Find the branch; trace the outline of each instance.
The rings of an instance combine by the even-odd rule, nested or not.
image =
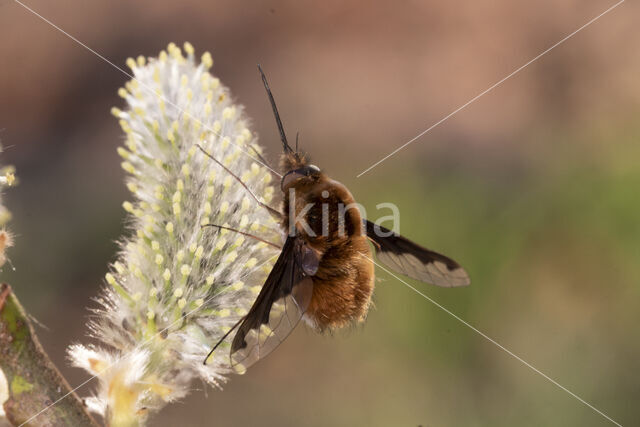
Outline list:
[[[4,404],[7,419],[13,424],[17,426],[29,421],[25,426],[99,426],[87,412],[81,400],[72,392],[70,386],[50,360],[37,339],[32,326],[22,306],[8,284],[1,284],[0,289],[0,368],[6,377],[9,388],[9,398]],[[32,420],[29,419],[59,399],[63,399]]]

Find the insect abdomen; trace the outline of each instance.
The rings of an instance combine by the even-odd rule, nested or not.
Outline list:
[[[371,254],[366,238],[361,236],[354,236],[347,242],[333,246],[326,251],[320,263],[319,271],[312,277],[314,285],[312,299],[307,312],[307,316],[318,329],[323,330],[340,328],[365,319],[370,303],[374,285],[374,268],[370,260]]]
[[[310,226],[318,236],[309,240],[322,248],[322,255],[317,273],[312,278],[314,283],[313,296],[307,312],[307,318],[320,330],[340,328],[365,319],[371,300],[374,284],[374,267],[371,261],[372,256],[366,236],[362,234],[362,220],[353,198],[345,186],[335,181],[328,181],[312,192],[315,202],[307,217]]]

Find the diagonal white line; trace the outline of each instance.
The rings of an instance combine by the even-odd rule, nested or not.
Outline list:
[[[198,123],[203,127],[215,135],[220,137],[221,135],[213,129],[199,120],[189,113],[179,107],[174,103],[163,96],[156,95],[154,90],[150,87],[134,77],[134,76],[105,57],[61,28],[51,21],[41,15],[25,4],[18,0],[13,1],[18,4],[72,40],[110,65],[114,68],[138,83],[143,88],[161,99],[166,103],[176,108],[180,113]],[[260,160],[253,157],[239,145],[232,141],[229,142],[238,147],[243,153],[256,162],[263,165],[277,175],[281,177],[282,175]]]
[[[91,381],[99,376],[99,374],[92,376],[47,406],[37,413],[33,415],[17,427],[21,427],[25,425],[75,392]],[[167,326],[163,329],[139,344],[135,347],[141,347],[151,341],[177,323],[182,321],[184,319],[181,317]],[[249,271],[245,275],[240,277],[241,278],[247,277],[249,275],[278,256],[280,254],[276,254]],[[200,306],[185,314],[184,317],[188,316],[199,310],[220,293],[216,293],[210,297]],[[130,355],[132,353],[130,352],[123,355],[101,371],[104,372]]]
[[[505,347],[492,338],[473,326],[463,319],[411,285],[384,267],[367,256],[362,255],[367,259],[386,272],[431,303],[445,312],[484,338],[515,359],[523,364],[547,380],[573,397],[617,426],[621,427],[623,426],[607,415],[589,403],[579,396],[562,385]]]
[[[390,153],[357,175],[358,178],[371,170],[409,145],[469,105],[504,82],[558,46],[618,6],[626,0],[620,0],[620,1],[589,21],[585,24],[550,47],[494,84],[468,101],[464,104],[441,119],[417,135],[413,138]]]

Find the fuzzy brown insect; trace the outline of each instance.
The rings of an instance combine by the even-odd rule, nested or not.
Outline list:
[[[374,245],[379,261],[390,268],[415,279],[445,287],[464,286],[470,283],[467,273],[453,260],[422,247],[383,227],[363,219],[352,195],[344,185],[332,179],[308,161],[308,157],[297,150],[293,150],[288,143],[275,102],[262,69],[258,66],[275,116],[284,150],[281,160],[283,201],[281,209],[277,210],[262,204],[242,181],[216,159],[212,158],[247,189],[258,203],[280,219],[281,227],[287,235],[282,251],[251,309],[211,350],[204,363],[233,330],[238,329],[231,344],[231,364],[240,372],[265,356],[287,337],[302,318],[319,331],[331,330],[364,320],[370,305],[374,284],[374,270],[370,242]],[[240,230],[231,230],[257,239],[263,240]]]

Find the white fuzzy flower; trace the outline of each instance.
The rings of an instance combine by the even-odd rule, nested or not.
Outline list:
[[[186,56],[173,43],[156,58],[127,60],[135,78],[118,92],[126,101],[127,109],[112,109],[126,135],[124,147],[118,147],[133,200],[124,204],[132,233],[122,241],[120,255],[106,276],[107,284],[99,301],[102,305],[90,326],[91,330],[109,349],[73,345],[68,351],[73,363],[99,377],[101,385],[94,398],[89,401],[90,407],[108,417],[110,425],[140,425],[148,412],[158,409],[165,403],[185,395],[192,380],[198,378],[217,386],[230,371],[227,347],[222,346],[206,366],[202,363],[214,343],[249,309],[256,295],[249,289],[263,283],[278,252],[263,243],[230,231],[200,226],[209,223],[245,230],[272,241],[281,241],[278,225],[269,213],[258,205],[238,182],[197,148],[198,143],[242,179],[254,193],[269,203],[273,194],[270,171],[249,156],[253,149],[260,151],[240,106],[232,104],[228,90],[208,72],[213,62],[209,53],[204,54],[199,64],[195,60],[193,46],[185,43]]]
[[[0,169],[0,228],[0,243],[0,268],[4,265],[8,259],[6,253],[7,248],[13,246],[13,235],[3,227],[11,218],[11,213],[4,205],[2,198],[2,191],[6,187],[14,185],[16,181],[15,174],[15,169],[10,165]],[[3,404],[9,397],[9,393],[7,381],[4,373],[0,369],[0,426],[9,425],[6,419]],[[2,146],[0,143],[0,154],[2,151]]]
[[[0,253],[0,267],[4,265],[7,260],[6,249],[13,246],[13,235],[3,227],[11,218],[11,213],[4,205],[2,198],[2,192],[5,188],[16,184],[15,170],[13,166],[6,166],[0,169],[0,228]],[[2,151],[2,146],[0,143],[0,154]]]

